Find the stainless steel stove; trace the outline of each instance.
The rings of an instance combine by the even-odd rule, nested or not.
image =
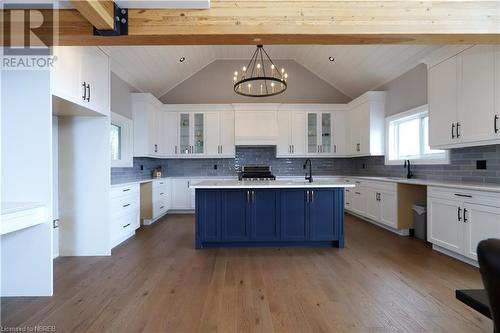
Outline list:
[[[250,165],[246,166],[242,166],[242,170],[239,176],[239,180],[252,181],[264,181],[275,180],[276,178],[271,171],[271,166],[257,165]]]

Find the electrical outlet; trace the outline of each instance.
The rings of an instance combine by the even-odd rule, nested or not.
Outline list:
[[[366,168],[366,164],[364,162],[362,165],[363,170],[364,169]]]
[[[476,160],[476,169],[479,170],[483,170],[487,169],[487,161],[485,160]]]
[[[140,169],[141,171],[144,170],[144,166],[142,165],[140,165]]]
[[[214,164],[214,170],[217,170],[218,168],[217,164]]]

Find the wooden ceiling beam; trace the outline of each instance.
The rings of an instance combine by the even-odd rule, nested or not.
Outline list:
[[[295,0],[212,0],[210,9],[203,10],[185,9],[160,10],[154,9],[131,9],[128,13],[128,36],[106,37],[93,36],[92,25],[76,10],[58,10],[59,31],[58,40],[60,45],[171,45],[292,44],[500,44],[500,1],[378,1],[374,0],[356,1],[318,0],[301,1]]]
[[[71,0],[71,2],[78,12],[94,27],[100,30],[114,30],[114,0]]]

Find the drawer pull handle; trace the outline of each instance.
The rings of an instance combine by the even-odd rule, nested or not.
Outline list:
[[[164,206],[161,206],[160,209],[164,209]]]
[[[359,192],[355,192],[355,194],[361,195],[361,193]]]
[[[124,207],[122,208],[125,208],[129,206],[130,206],[130,204],[126,204],[122,206]]]
[[[122,227],[124,228],[128,228],[126,227],[130,226],[130,223],[127,224]]]
[[[124,192],[130,191],[130,188],[126,188],[128,189],[123,189],[123,193]]]
[[[164,192],[161,192],[160,195],[164,195]]]
[[[456,196],[463,197],[472,198],[472,195],[463,194],[459,194],[455,193],[454,195]]]

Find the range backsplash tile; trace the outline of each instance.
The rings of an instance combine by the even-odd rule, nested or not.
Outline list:
[[[271,165],[274,174],[278,176],[296,176],[304,174],[303,165],[305,158],[276,158],[276,148],[272,146],[265,146],[253,147],[241,146],[236,148],[236,155],[234,159],[174,159],[134,158],[133,168],[111,168],[111,184],[147,179],[151,177],[152,170],[161,165],[164,175],[169,176],[236,176],[242,165],[255,164]],[[491,183],[500,183],[500,145],[486,146],[465,148],[450,150],[450,165],[412,165],[413,172],[417,178],[456,181],[469,181]],[[338,158],[312,158],[313,175],[353,175],[406,177],[406,170],[401,166],[385,166],[383,155],[374,157]],[[476,160],[487,160],[487,170],[476,170]]]

